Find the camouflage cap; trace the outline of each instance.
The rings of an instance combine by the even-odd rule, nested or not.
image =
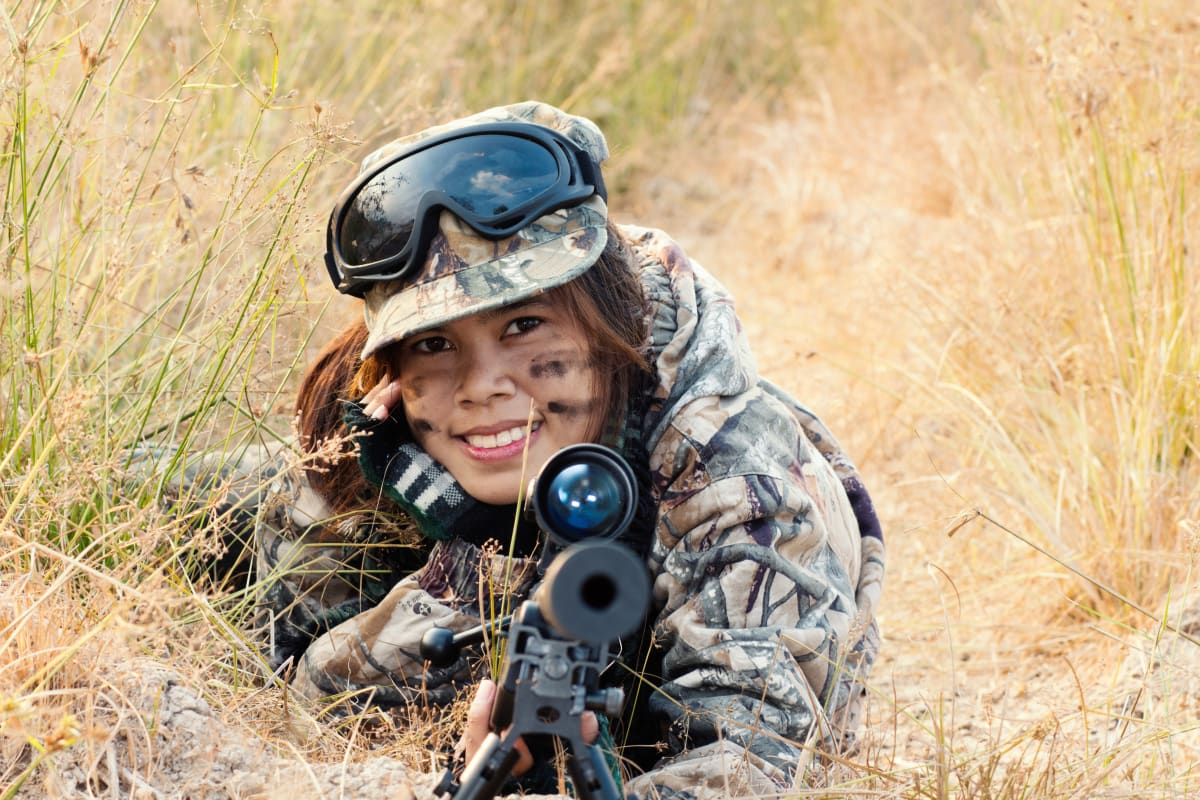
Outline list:
[[[507,239],[493,240],[481,236],[450,211],[441,212],[438,234],[434,237],[420,270],[414,275],[373,285],[364,295],[364,313],[369,335],[362,354],[364,358],[414,333],[432,328],[473,314],[511,304],[572,280],[596,263],[607,242],[607,206],[601,197],[594,195],[581,205],[549,213]],[[557,130],[588,152],[598,165],[609,156],[603,133],[589,119],[569,114],[544,103],[528,102],[494,108],[396,140],[370,154],[363,162],[362,171],[425,138],[459,128],[490,122],[524,122]]]

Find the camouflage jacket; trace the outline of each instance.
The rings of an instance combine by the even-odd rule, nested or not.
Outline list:
[[[818,418],[759,376],[729,297],[720,285],[660,231],[627,227],[624,231],[638,256],[648,305],[648,349],[655,375],[626,431],[639,439],[648,469],[654,515],[641,546],[653,579],[654,612],[641,643],[630,642],[626,661],[646,668],[655,690],[641,695],[633,711],[664,743],[648,773],[629,779],[627,788],[645,796],[695,797],[778,792],[801,780],[812,752],[847,750],[861,721],[866,682],[880,645],[875,619],[882,585],[884,549],[878,522],[857,471]],[[510,542],[512,515],[475,517],[470,534],[429,542],[370,512],[331,520],[327,505],[283,455],[264,469],[266,492],[256,511],[256,554],[272,667],[291,666],[295,691],[315,699],[338,695],[372,706],[449,702],[485,673],[484,660],[467,654],[445,669],[426,670],[417,645],[431,624],[462,630],[497,612],[497,598],[521,599],[537,578],[533,563],[525,558],[507,558],[484,541]]]

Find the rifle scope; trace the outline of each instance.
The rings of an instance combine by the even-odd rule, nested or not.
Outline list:
[[[544,621],[562,638],[599,644],[631,634],[642,622],[649,604],[649,581],[645,564],[628,548],[611,540],[625,530],[633,518],[637,501],[637,492],[632,469],[619,455],[604,446],[585,443],[562,448],[548,460],[536,478],[530,499],[538,526],[561,549],[550,562],[533,598]],[[421,639],[421,656],[437,667],[448,667],[458,658],[462,647],[483,640],[483,626],[458,633],[439,627],[430,628]]]
[[[613,538],[625,530],[633,518],[637,497],[632,468],[611,449],[598,445],[584,443],[565,447],[553,455],[542,468],[535,482],[531,499],[538,527],[562,546],[586,540]]]
[[[650,601],[646,567],[632,551],[609,540],[623,532],[633,518],[638,499],[632,470],[622,458],[607,448],[593,444],[578,444],[561,449],[545,463],[537,478],[531,498],[539,528],[566,549],[552,561],[534,597],[543,617],[559,634],[569,639],[597,642],[612,640],[630,634],[640,625]]]

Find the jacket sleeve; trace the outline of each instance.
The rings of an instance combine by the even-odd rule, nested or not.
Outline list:
[[[127,488],[150,492],[155,500],[195,534],[189,538],[188,547],[178,554],[190,579],[225,588],[245,588],[252,572],[253,541],[257,512],[263,501],[265,484],[275,475],[284,445],[271,446],[251,445],[238,450],[191,453],[170,445],[143,444],[127,451],[128,461],[124,481]]]
[[[660,502],[657,530],[650,557],[656,601],[662,605],[655,623],[655,639],[664,649],[664,682],[650,707],[668,722],[671,749],[685,753],[644,776],[662,794],[669,786],[706,783],[698,773],[720,771],[711,780],[726,788],[729,775],[740,771],[751,792],[789,785],[809,745],[840,750],[842,715],[851,712],[864,647],[873,651],[873,615],[860,612],[856,597],[865,557],[858,521],[841,480],[812,442],[791,410],[761,387],[732,397],[700,397],[678,413],[652,452],[650,464]]]
[[[537,562],[532,559],[507,558],[490,547],[480,547],[457,537],[435,543],[425,565],[393,585],[381,601],[341,622],[314,640],[305,650],[292,684],[297,693],[315,699],[346,694],[352,703],[369,703],[386,707],[411,704],[444,704],[453,701],[464,685],[477,679],[482,673],[470,667],[477,659],[466,650],[454,664],[427,669],[419,647],[423,635],[435,625],[459,632],[480,624],[481,611],[488,617],[500,617],[505,612],[496,605],[509,602],[508,610],[527,594],[537,576]]]
[[[156,499],[192,529],[195,554],[185,557],[194,579],[205,577],[218,586],[251,588],[257,595],[258,623],[271,669],[277,669],[300,654],[315,637],[379,602],[394,583],[423,563],[428,550],[408,520],[399,515],[367,509],[337,518],[321,495],[310,486],[296,452],[287,442],[268,447],[256,445],[234,452],[187,453],[170,446],[142,446],[130,452],[129,480],[153,486]]]
[[[290,660],[295,661],[316,638],[380,602],[397,582],[423,564],[429,548],[406,516],[367,507],[342,516],[335,515],[323,497],[309,485],[305,471],[294,462],[272,475],[265,485],[265,498],[257,510],[255,537],[259,621],[272,669],[278,669]]]

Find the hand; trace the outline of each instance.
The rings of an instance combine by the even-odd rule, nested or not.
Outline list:
[[[462,740],[466,763],[470,764],[483,741],[490,732],[490,722],[497,691],[497,685],[490,679],[482,679],[468,709],[466,727]],[[533,757],[524,740],[519,738],[515,744],[515,749],[518,754],[518,759],[512,770],[512,775],[517,776],[529,770],[533,765]]]
[[[401,395],[399,380],[386,376],[363,397],[364,406],[363,413],[370,418],[381,421],[387,419],[393,407],[400,401]]]
[[[497,690],[496,684],[491,679],[483,679],[480,683],[468,711],[466,728],[463,737],[463,746],[467,763],[471,762],[483,741],[490,731],[490,721]],[[523,739],[518,739],[514,747],[518,753],[518,760],[512,771],[512,775],[518,776],[529,770],[533,765],[533,757]],[[599,736],[599,724],[594,712],[588,711],[581,717],[581,730],[584,740],[592,744]]]

